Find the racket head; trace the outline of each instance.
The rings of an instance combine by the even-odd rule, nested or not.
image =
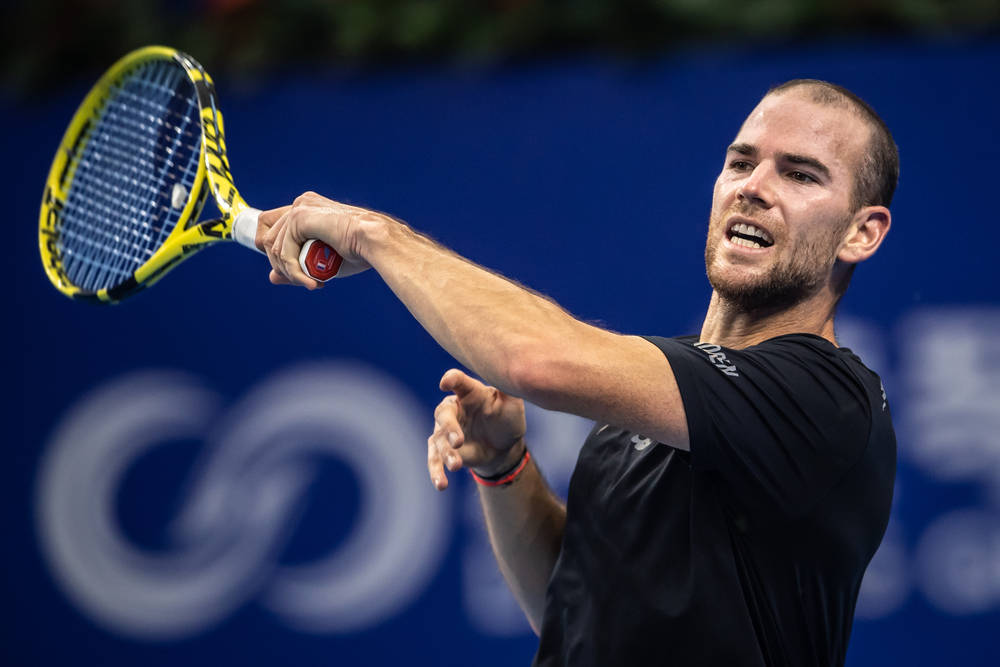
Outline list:
[[[63,137],[47,177],[39,218],[39,248],[48,278],[58,290],[69,297],[112,304],[154,283],[182,260],[211,243],[231,238],[233,218],[247,206],[234,187],[226,155],[222,120],[211,78],[193,58],[169,47],[151,46],[129,53],[113,65],[94,86],[75,113]],[[210,193],[223,216],[219,219],[198,223],[199,216]]]

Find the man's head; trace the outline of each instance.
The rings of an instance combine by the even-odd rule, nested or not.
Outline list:
[[[710,281],[718,294],[743,310],[786,308],[826,289],[835,302],[845,291],[855,264],[874,254],[888,230],[891,218],[888,209],[898,177],[898,156],[894,142],[884,123],[867,104],[845,89],[820,81],[794,80],[771,89],[749,115],[726,154],[726,162],[716,182],[706,250],[706,265]]]

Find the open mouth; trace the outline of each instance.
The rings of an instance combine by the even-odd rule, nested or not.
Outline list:
[[[728,235],[729,241],[735,245],[739,245],[751,248],[766,248],[772,246],[774,242],[773,239],[768,232],[751,224],[741,223],[735,223],[728,229]]]

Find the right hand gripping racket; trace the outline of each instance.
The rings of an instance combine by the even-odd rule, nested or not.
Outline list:
[[[259,209],[250,207],[235,188],[227,159],[222,119],[212,79],[194,59],[170,47],[150,46],[130,53],[113,65],[97,82],[75,114],[63,138],[48,175],[40,213],[39,242],[43,265],[53,285],[69,297],[113,304],[151,285],[183,260],[211,243],[233,240],[254,250]],[[305,273],[324,282],[338,274],[343,258],[322,241],[310,240],[304,244],[299,260]],[[197,222],[210,193],[222,217]]]

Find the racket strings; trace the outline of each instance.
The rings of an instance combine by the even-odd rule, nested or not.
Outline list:
[[[131,223],[154,234],[141,234],[130,246],[134,252],[128,253],[129,245],[112,262],[112,275],[126,277],[152,254],[169,232],[164,226],[156,227],[157,213],[170,210],[163,201],[165,170],[152,163],[140,164],[141,169],[136,167],[135,161],[143,162],[143,150],[130,161],[128,154],[112,151],[115,157],[130,167],[132,173],[126,182],[134,188],[132,193],[122,193],[124,206],[131,215]],[[144,88],[145,97],[124,90],[119,99],[128,106],[127,111],[136,108],[142,113],[153,108],[148,120],[158,119],[154,114],[162,110],[156,105],[150,104],[150,95],[155,96],[170,92],[182,77],[178,69],[173,69],[169,81],[162,81],[157,77],[135,81]],[[119,113],[118,107],[109,107],[108,119],[112,127],[121,130],[123,137],[141,149],[145,140],[156,142],[159,134],[155,128],[147,126],[143,128],[149,136],[143,137],[144,132],[136,132],[135,127],[143,127],[128,115]],[[159,211],[138,208],[149,201],[156,201]],[[143,172],[157,178],[155,185],[142,178]],[[154,213],[153,222],[149,220],[149,213]],[[115,239],[119,244],[123,238],[119,236]],[[107,139],[115,137],[109,132]],[[166,150],[173,152],[172,148],[168,146]],[[116,249],[111,245],[112,254]],[[153,152],[148,148],[145,153]],[[104,261],[110,259],[105,255]]]
[[[63,231],[68,253],[76,259],[79,266],[71,275],[77,283],[86,288],[91,288],[94,282],[107,275],[120,272],[125,258],[134,257],[136,252],[141,252],[141,246],[128,239],[127,231],[136,231],[135,227],[127,230],[118,219],[117,208],[123,205],[134,213],[135,205],[129,201],[131,193],[113,181],[107,180],[107,174],[93,168],[100,161],[108,167],[117,163],[119,175],[134,179],[123,172],[136,170],[134,166],[107,148],[109,135],[106,122],[92,130],[85,145],[89,148],[104,148],[100,150],[83,151],[78,160],[83,162],[83,167],[76,165],[76,176],[68,199],[74,207],[83,207],[84,215],[79,218],[89,223],[88,227],[67,225]],[[112,113],[113,106],[104,106],[105,121],[114,120]],[[108,94],[109,99],[120,95],[120,88],[112,86]],[[115,253],[119,253],[117,260],[110,267],[108,263]],[[96,199],[106,199],[102,203]]]
[[[104,149],[90,153],[93,164],[87,162],[87,152],[81,155],[82,169],[78,166],[80,186],[71,190],[71,196],[89,194],[91,201],[73,202],[90,205],[84,218],[92,226],[75,233],[67,232],[69,250],[79,250],[80,265],[76,279],[86,288],[100,287],[100,282],[109,277],[122,277],[136,267],[128,265],[144,260],[143,248],[153,242],[153,237],[140,232],[142,226],[150,226],[135,203],[155,193],[141,192],[143,184],[150,188],[136,165],[147,151],[134,135],[119,143],[130,144],[133,148],[132,154],[111,148],[115,135],[106,129],[118,127],[123,131],[134,123],[116,111],[124,105],[142,111],[143,106],[149,106],[143,99],[120,87],[109,90],[109,97],[114,101],[105,106],[102,120],[91,134],[88,145]],[[161,81],[164,72],[156,72],[146,80],[155,84],[174,84],[171,80]],[[129,228],[122,224],[119,213],[131,214],[136,224]],[[117,167],[114,179],[107,179],[109,167]],[[94,201],[96,197],[105,198],[105,203]],[[142,82],[143,78],[132,77],[134,81]],[[179,78],[175,71],[171,78]],[[103,170],[88,168],[101,166]],[[140,165],[148,170],[151,165]]]
[[[106,225],[92,228],[95,238],[83,237],[78,240],[99,249],[111,249],[117,242],[133,248],[132,259],[144,261],[151,255],[170,231],[166,226],[156,226],[156,218],[148,222],[150,211],[138,208],[134,203],[125,203],[133,193],[113,182],[101,181],[91,173],[81,173],[76,176],[85,187],[72,193],[89,192],[97,219],[105,221]],[[116,136],[100,137],[107,142],[106,152],[128,170],[128,180],[133,186],[145,191],[148,197],[157,198],[160,192],[155,185],[145,182],[144,175],[157,170],[155,162],[157,156],[147,147],[142,145],[143,136],[137,132],[124,131],[122,135],[131,137],[134,141],[131,145]],[[124,228],[116,224],[117,209],[123,205],[128,209],[124,212],[132,216],[134,224]],[[79,232],[64,230],[68,237],[76,238],[81,236]],[[170,206],[160,204],[160,214],[169,213]],[[178,168],[168,157],[165,161],[167,168]],[[138,153],[135,160],[130,160],[129,147]],[[122,252],[121,257],[128,258],[129,252]],[[192,136],[192,140],[197,141],[200,137]],[[175,153],[171,147],[169,154]]]
[[[201,136],[198,106],[194,89],[181,67],[172,61],[156,61],[139,66],[109,90],[105,104],[95,114],[95,120],[78,155],[72,156],[74,173],[63,215],[60,239],[64,267],[70,280],[81,288],[92,291],[122,283],[154,253],[172,231],[182,211],[171,206],[172,187],[179,182],[191,194],[199,160]]]
[[[133,196],[128,198],[133,223],[154,234],[143,235],[144,242],[139,245],[139,254],[129,257],[126,252],[120,255],[114,269],[128,273],[136,267],[128,265],[130,261],[140,263],[146,260],[166,236],[163,226],[155,228],[156,216],[150,222],[148,214],[157,212],[139,208],[132,202],[137,199],[140,204],[151,199],[157,202],[159,211],[167,210],[162,201],[165,170],[157,167],[155,153],[152,161],[143,159],[142,148],[148,153],[154,152],[143,145],[145,140],[157,141],[159,132],[150,125],[143,126],[128,115],[119,114],[113,106],[109,111],[109,119],[126,139],[131,139],[140,152],[135,160],[129,161],[119,153],[118,157],[128,164],[133,172],[130,181],[135,190]],[[172,79],[165,82],[140,79],[136,81],[154,95],[170,92],[183,76],[177,68],[171,72]],[[154,105],[150,104],[150,99],[124,89],[119,99],[124,102],[139,105],[140,114],[144,105],[146,111],[161,111]],[[142,173],[155,175],[157,179],[155,186],[142,178]],[[149,121],[163,120],[152,113],[148,117]],[[135,168],[136,159],[145,170]],[[174,149],[168,145],[167,149],[171,154]],[[109,140],[115,136],[109,133]]]

